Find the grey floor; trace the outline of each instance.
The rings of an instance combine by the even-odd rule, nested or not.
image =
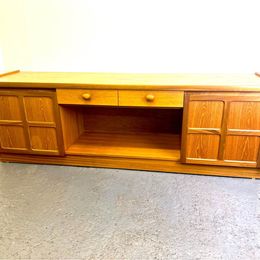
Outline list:
[[[6,164],[0,163],[0,259],[7,259],[260,259],[259,251],[260,237],[259,201],[260,181],[247,179],[201,176],[107,169],[99,169],[79,167],[69,167],[17,164]]]

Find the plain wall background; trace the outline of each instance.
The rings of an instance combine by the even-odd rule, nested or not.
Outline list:
[[[15,69],[41,71],[96,71],[119,72],[245,72],[253,73],[260,70],[260,0],[177,0],[34,0],[0,0],[0,69]]]

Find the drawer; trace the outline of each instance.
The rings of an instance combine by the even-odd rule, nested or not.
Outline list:
[[[57,89],[57,95],[58,103],[61,104],[68,104],[89,105],[105,105],[118,106],[118,95],[117,90],[102,90],[80,89]]]
[[[119,91],[119,106],[126,106],[147,107],[183,107],[184,92],[182,91],[136,91],[126,90],[123,90]]]

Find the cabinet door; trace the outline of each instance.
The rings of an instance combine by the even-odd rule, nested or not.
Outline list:
[[[260,128],[260,94],[240,93],[242,94],[224,93],[187,93],[185,99],[185,107],[183,125],[182,152],[182,162],[197,164],[226,165],[239,166],[256,167],[258,163]]]
[[[249,100],[251,101],[238,99],[236,100],[230,101],[228,108],[227,127],[225,140],[225,144],[223,156],[224,161],[229,162],[235,162],[242,165],[245,164],[250,164],[254,165],[258,163],[260,128],[260,100],[254,99],[253,98]]]
[[[28,153],[31,154],[60,155],[64,153],[63,148],[60,120],[58,113],[58,107],[55,92],[49,91],[21,91],[19,90],[15,91],[4,91],[0,92],[0,99],[4,102],[1,102],[0,123],[0,143],[2,152]]]
[[[15,92],[11,93],[5,92],[1,92],[0,95],[0,146],[1,152],[5,152],[28,153],[29,149],[29,142],[27,136],[27,131],[24,124],[23,105],[21,97]]]

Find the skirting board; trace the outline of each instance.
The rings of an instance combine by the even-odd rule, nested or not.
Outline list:
[[[181,173],[204,175],[224,176],[229,177],[255,178],[260,179],[260,169],[254,169],[233,167],[217,166],[193,165],[183,164],[179,162],[152,160],[146,159],[124,158],[105,157],[87,156],[75,156],[71,155],[63,157],[49,156],[29,155],[0,154],[0,161],[5,162],[33,163],[40,164],[51,164],[60,165],[81,166],[96,167],[107,168],[118,168],[122,169],[143,170],[164,172]]]

